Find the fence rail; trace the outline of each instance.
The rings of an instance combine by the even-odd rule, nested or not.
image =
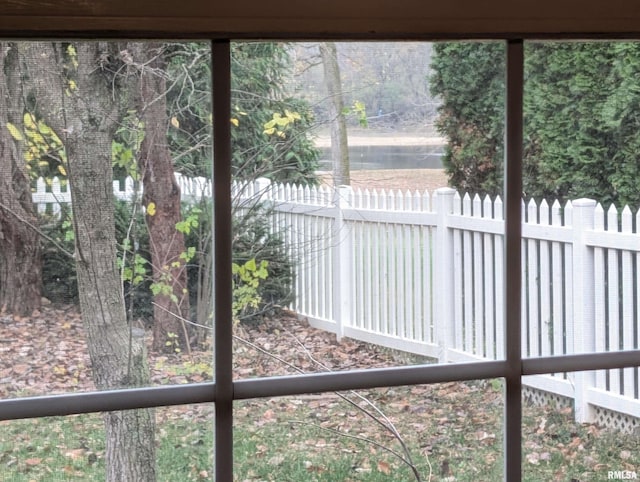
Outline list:
[[[261,179],[248,185],[234,184],[234,198],[241,210],[261,201],[273,206],[273,228],[283,233],[287,251],[296,261],[294,310],[317,327],[345,336],[446,361],[491,360],[504,359],[504,229],[502,200],[463,196],[446,187],[430,193],[317,188],[277,184]],[[613,206],[606,212],[594,200],[580,199],[566,204],[523,202],[522,281],[522,354],[531,357],[636,349],[640,347],[640,214]],[[532,388],[574,400],[577,421],[592,421],[603,411],[634,417],[631,428],[640,426],[639,368],[620,369],[526,377],[525,383]],[[60,213],[60,205],[71,201],[69,194],[56,178],[49,187],[40,180],[33,198],[40,212]],[[211,195],[211,184],[205,178],[176,177],[185,198]],[[131,179],[122,186],[113,184],[116,197],[130,200],[137,192]]]

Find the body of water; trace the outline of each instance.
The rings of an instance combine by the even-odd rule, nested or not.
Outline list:
[[[400,145],[386,146],[375,145],[365,146],[349,146],[350,170],[379,169],[439,169],[443,168],[442,162],[443,146],[439,145],[412,145],[404,146]],[[324,146],[321,150],[319,170],[332,170],[331,149]]]

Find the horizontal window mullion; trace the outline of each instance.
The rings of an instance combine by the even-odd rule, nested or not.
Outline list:
[[[503,377],[507,369],[506,362],[501,361],[480,362],[386,368],[359,370],[302,375],[284,376],[241,380],[234,383],[234,400],[297,395],[322,392],[379,388],[384,387],[438,383]]]
[[[60,416],[84,413],[125,410],[143,408],[213,402],[215,401],[215,383],[202,383],[199,384],[163,386],[113,390],[84,393],[77,393],[10,399],[0,401],[0,420],[8,420],[54,416]]]
[[[627,367],[640,366],[640,350],[628,350],[623,351],[579,354],[549,357],[531,358],[523,359],[522,363],[522,367],[523,376],[554,373],[582,371],[605,369],[623,368]]]

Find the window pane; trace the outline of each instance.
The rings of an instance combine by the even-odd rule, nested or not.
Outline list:
[[[0,78],[0,175],[0,300],[2,328],[2,397],[139,387],[158,384],[211,381],[211,319],[210,184],[211,164],[210,51],[208,42],[2,42]],[[97,415],[4,422],[0,427],[3,476],[11,480],[152,480],[199,480],[212,474],[212,419],[205,406],[113,412]]]
[[[0,459],[3,480],[72,480],[103,481],[108,466],[107,444],[105,436],[104,417],[100,414],[83,415],[0,422]],[[151,445],[155,445],[155,472],[158,480],[212,480],[212,427],[211,406],[195,405],[155,409],[155,443],[151,437]],[[133,453],[137,447],[130,443],[128,451],[131,463],[144,463],[144,457]],[[112,412],[113,416],[122,420],[131,415],[140,416],[138,411]],[[143,432],[138,430],[132,437],[144,436]],[[138,476],[142,473],[143,467],[136,467]]]
[[[589,388],[579,399],[577,391],[583,377],[593,376],[588,371],[572,374],[576,388],[576,399],[545,392],[527,389],[523,393],[524,406],[523,421],[523,480],[601,480],[637,478],[640,464],[640,448],[637,435],[638,418],[623,414],[612,408],[616,405],[609,403],[607,409],[593,404],[597,399],[597,393]],[[582,415],[591,414],[592,420],[580,420]],[[524,380],[528,385],[528,376]]]
[[[286,359],[308,358],[304,350],[317,350],[312,339],[318,335],[304,324],[334,334],[328,348],[319,347],[319,361],[337,369],[368,367],[367,356],[353,352],[354,340],[366,342],[375,353],[387,348],[386,365],[503,359],[503,252],[502,179],[504,88],[504,46],[501,42],[471,43],[328,43],[232,43],[234,201],[235,209],[234,261],[236,270],[235,301],[239,337],[249,337],[267,351],[290,349]],[[236,359],[238,376],[275,374],[263,364],[246,368]],[[468,153],[480,143],[482,155]],[[472,66],[479,71],[474,78],[467,74]],[[341,351],[342,361],[329,360]],[[339,142],[343,126],[346,138]],[[446,189],[449,182],[459,190]]]
[[[241,402],[236,405],[235,465],[238,479],[283,480],[399,480],[416,480],[414,468],[421,480],[453,478],[457,480],[500,480],[502,476],[502,384],[498,379],[478,382],[437,384],[426,386],[402,387],[364,391],[356,393],[344,392]],[[400,457],[413,463],[413,468]]]
[[[0,86],[0,143],[7,153],[0,161],[0,302],[3,332],[2,358],[12,362],[1,366],[3,396],[30,395],[211,380],[211,182],[211,56],[208,42],[130,42],[23,41],[2,43]]]
[[[214,480],[214,405],[200,404],[160,408],[156,409],[157,428],[156,433],[157,448],[156,453],[158,480],[180,480],[191,481]]]
[[[104,480],[105,439],[101,416],[97,414],[88,415],[37,419],[2,422],[0,427],[3,475],[7,480],[35,480],[55,477],[59,480],[76,478],[80,477],[84,480]]]
[[[523,282],[523,356],[531,357],[638,349],[638,317],[640,244],[638,240],[638,167],[636,146],[638,142],[636,106],[639,99],[636,86],[640,63],[640,44],[636,42],[534,42],[526,44],[524,197]],[[557,374],[527,378],[533,387],[556,395],[579,399],[582,391],[598,390],[601,394],[595,406],[602,407],[614,403],[623,414],[637,416],[639,412],[637,367],[583,374]],[[592,409],[584,410],[581,421],[594,421]]]

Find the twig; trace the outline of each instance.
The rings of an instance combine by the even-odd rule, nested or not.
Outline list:
[[[345,397],[346,401],[361,411],[382,427],[390,432],[400,444],[407,460],[408,464],[414,467],[414,463],[412,459],[410,451],[399,432],[391,420],[370,400],[366,397],[355,391],[351,390],[349,392],[364,402],[374,410],[382,420],[381,420],[373,414],[351,400]],[[286,329],[284,331],[301,347],[311,361],[325,370],[329,372],[333,371],[327,366],[315,359],[311,353],[298,337]]]
[[[410,467],[416,476],[418,481],[421,480],[410,462],[404,458],[402,454],[372,439],[365,437],[348,434],[332,428],[319,425],[311,422],[299,421],[289,421],[289,423],[303,425],[308,425],[323,430],[328,431],[341,436],[365,442],[376,446],[393,455]]]
[[[208,329],[213,331],[213,327],[200,324],[187,319],[156,303],[152,301],[151,304],[154,306],[176,318],[182,322],[196,327]]]
[[[15,217],[21,222],[28,226],[33,230],[39,235],[49,241],[64,254],[73,259],[75,259],[75,255],[68,251],[53,239],[42,231],[36,226],[16,213],[10,208],[4,204],[0,202],[0,207],[2,208]]]
[[[404,456],[398,452],[372,440],[361,437],[352,436],[338,431],[335,432],[346,437],[354,438],[371,443],[382,448],[395,456],[409,467],[413,473],[417,482],[422,482],[422,479],[413,461],[409,450],[401,436],[393,424],[384,413],[369,400],[365,397],[350,389],[349,393],[353,394],[364,401],[379,414],[388,425],[383,422],[373,414],[363,407],[359,405],[342,393],[338,392],[332,392],[346,402],[369,417],[384,428],[390,432],[403,448]],[[231,335],[234,339],[275,360],[290,368],[300,374],[308,374],[306,372],[292,363],[237,335]],[[285,330],[291,336],[300,344],[305,352],[313,362],[322,367],[327,371],[331,371],[330,369],[315,359],[296,336]],[[195,323],[167,310],[172,315],[180,319],[184,322],[197,326],[207,328],[212,328]],[[325,430],[334,431],[334,430],[323,427],[319,427]],[[427,463],[431,469],[431,465],[427,456]],[[429,474],[429,481],[431,477]]]

